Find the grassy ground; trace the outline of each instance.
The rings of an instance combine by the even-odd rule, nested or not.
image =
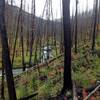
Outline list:
[[[84,57],[81,57],[81,58],[75,61],[73,61],[73,71],[74,69],[73,77],[76,82],[79,82],[76,84],[79,84],[85,87],[86,87],[91,84],[91,83],[97,81],[95,80],[100,80],[100,77],[96,77],[100,74],[100,58],[97,56],[96,55],[94,56],[90,54],[88,54]]]
[[[16,87],[17,98],[22,98],[20,97],[28,96],[36,92],[38,92],[38,96],[37,96],[31,100],[36,100],[36,98],[45,98],[44,100],[49,97],[52,96],[56,96],[60,91],[62,87],[63,83],[63,61],[61,64],[61,60],[63,60],[63,58],[61,58],[59,59],[53,63],[49,65],[49,67],[45,66],[47,67],[40,68],[40,70],[34,70],[28,73],[23,74],[19,80],[17,81],[15,81]],[[84,87],[85,88],[89,86],[90,85],[97,81],[95,80],[100,80],[100,77],[98,77],[96,76],[100,74],[100,59],[97,55],[93,55],[87,50],[89,49],[87,45],[85,46],[87,47],[79,48],[79,53],[77,54],[72,54],[73,61],[72,62],[72,67],[73,71],[72,73],[73,79],[76,83],[76,84]],[[84,56],[85,55],[87,56]]]
[[[17,97],[18,99],[22,97],[28,96],[36,92],[38,92],[38,95],[34,98],[30,100],[40,100],[41,97],[43,100],[47,100],[46,98],[50,97],[51,96],[56,96],[60,91],[63,85],[63,62],[60,61],[63,61],[63,57],[62,57],[51,64],[45,67],[31,71],[32,72],[22,74],[20,78],[18,80],[14,79],[15,80],[15,84]],[[75,54],[73,49],[72,51],[72,77],[74,81],[75,81],[77,85],[82,86],[85,88],[89,86],[90,84],[94,84],[97,80],[100,80],[100,77],[97,76],[100,75],[100,59],[97,52],[96,51],[93,55],[91,51],[91,44],[89,43],[86,44],[86,46],[84,42],[84,45],[78,47],[78,52],[79,53]],[[98,38],[96,41],[96,50],[99,51],[100,49],[100,42]],[[17,61],[19,61],[22,59],[19,57],[18,56]],[[6,97],[8,99],[7,92],[5,92]],[[54,55],[56,53],[55,50],[53,51]],[[26,57],[26,61],[30,58]],[[5,91],[6,91],[7,87],[6,89],[5,87]],[[18,64],[20,63],[18,62],[17,62]]]
[[[19,49],[18,47],[16,51],[17,51],[15,54],[13,66],[13,68],[22,68],[22,53],[21,46]],[[27,52],[25,49],[24,56],[25,60],[24,58],[25,62],[25,63],[29,63],[30,55],[28,50],[28,53],[25,52]],[[56,53],[56,48],[54,48],[52,49],[52,53],[50,53],[54,56],[52,57],[56,57],[57,54],[59,54],[59,48],[58,46],[57,51]],[[32,63],[34,63],[35,54],[35,50],[33,49],[32,59]],[[38,47],[37,52],[37,60],[39,60],[39,56],[40,50]],[[0,70],[2,67],[2,58],[0,55]],[[12,53],[11,54],[11,60],[12,58]],[[12,52],[12,50],[10,51]]]
[[[61,82],[63,74],[60,72],[63,72],[63,63],[61,64],[62,57],[61,59],[60,57],[60,59],[54,62],[47,66],[43,67],[38,70],[39,69],[36,69],[28,73],[28,72],[24,74],[22,74],[20,78],[17,81],[15,78],[15,84],[17,96],[17,98],[20,98],[31,95],[32,94],[35,92],[38,92],[38,94],[37,98],[47,98],[47,97],[52,95],[55,96],[58,92],[59,91],[61,90],[62,84],[61,86],[62,80]],[[6,98],[8,98],[6,89],[5,88],[6,93],[5,91]],[[59,82],[57,81],[60,80]],[[34,98],[32,99],[34,100]]]

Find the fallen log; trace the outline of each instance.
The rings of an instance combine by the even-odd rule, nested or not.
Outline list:
[[[35,93],[29,96],[18,99],[20,100],[28,100],[38,95],[38,92]]]
[[[88,100],[100,87],[100,83],[89,95],[85,98],[84,99],[84,100]]]
[[[31,71],[35,70],[39,67],[40,68],[46,67],[47,63],[49,64],[63,56],[63,54],[60,55],[54,58],[47,61],[48,62],[41,63],[37,65],[32,67],[33,68],[30,68],[22,73],[14,77],[15,81],[19,81],[18,80],[21,76],[22,75],[26,73],[30,73]]]

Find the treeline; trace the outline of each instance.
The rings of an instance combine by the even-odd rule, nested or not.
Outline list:
[[[93,27],[94,19],[95,11],[93,10],[91,10],[83,12],[79,12],[79,10],[78,8],[77,15],[77,30],[78,34],[76,35],[78,35],[77,40],[80,41],[86,41],[88,39],[92,39]],[[19,10],[19,8],[15,6],[12,6],[8,4],[6,4],[6,13],[5,11],[6,17],[6,23],[8,35],[9,44],[13,44],[9,42],[12,42],[13,37],[14,37],[17,25]],[[61,22],[62,24],[62,19],[57,19],[59,20],[54,20],[52,23],[52,19],[49,23],[49,28],[48,26],[49,30],[48,28],[49,33],[48,34],[53,32],[51,31],[55,31],[55,32],[57,35],[56,36],[59,42],[61,38],[62,26]],[[24,11],[24,10],[23,8],[23,12],[22,12],[24,17],[23,18],[23,24],[24,38],[27,39],[28,35],[26,34],[31,32],[31,24],[32,20],[31,18],[31,14],[28,14],[30,13]],[[41,34],[45,32],[45,28],[46,20],[40,17],[36,17],[35,20],[35,25],[36,33],[37,35],[40,29],[42,31]],[[75,37],[74,39],[75,35],[76,20],[74,12],[71,17],[71,25],[73,37],[72,36],[73,43],[74,45]],[[98,7],[97,15],[97,19],[96,28],[98,28],[97,31],[99,31],[100,27],[99,22],[100,24],[100,11],[99,9],[100,7]],[[20,23],[19,25],[19,38],[20,36]],[[52,24],[54,27],[54,29],[52,29]],[[42,27],[39,27],[40,26]]]
[[[6,4],[5,14],[7,30],[9,39],[9,42],[13,40],[10,39],[13,38],[15,34],[18,21],[19,10],[20,8],[16,6],[13,6],[12,4],[12,6],[8,4]],[[23,20],[23,25],[24,37],[27,38],[27,33],[30,33],[31,31],[31,27],[32,19],[31,16],[33,15],[27,12],[23,9],[22,8],[23,17],[24,15]],[[58,37],[59,36],[62,29],[61,28],[61,22],[60,24],[61,20],[59,18],[58,20],[50,21],[49,20],[49,25],[48,29],[49,27],[48,31],[50,32],[47,34],[53,35],[49,33],[51,33],[53,32],[51,31],[55,31],[58,35],[57,35],[58,39],[60,39],[60,37]],[[35,30],[37,35],[40,30],[41,32],[41,34],[45,32],[45,29],[46,19],[44,19],[41,17],[39,17],[35,16]],[[20,26],[21,28],[20,23],[18,27],[19,27],[18,34],[20,38]],[[56,29],[52,29],[53,25]],[[40,26],[42,27],[39,27]]]

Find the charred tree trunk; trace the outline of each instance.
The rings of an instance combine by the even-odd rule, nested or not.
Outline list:
[[[62,19],[61,20],[61,32],[60,36],[61,34],[60,45],[60,53],[63,53],[64,52],[64,48],[63,43],[64,45],[63,40],[63,23]],[[61,18],[62,18],[62,0],[60,0],[60,8]]]
[[[77,16],[78,4],[78,0],[76,0],[76,8],[75,21],[76,21],[75,24],[76,24],[75,27],[75,53],[77,53]]]
[[[71,32],[70,17],[70,0],[63,0],[63,23],[64,37],[64,54],[65,52],[64,57],[64,81],[63,88],[61,92],[61,94],[64,94],[66,91],[67,89],[68,91],[71,90],[72,92],[72,86],[71,71]]]
[[[29,38],[30,30],[29,26],[30,28],[29,24],[27,24],[27,34],[26,38],[27,42],[26,45],[27,45],[26,56],[28,56],[29,48]],[[27,18],[27,23],[29,23],[30,19],[29,21],[29,15]],[[29,11],[29,4],[28,6],[28,13]]]
[[[9,49],[8,44],[8,40],[5,24],[5,16],[4,18],[5,14],[5,0],[0,0],[0,30],[1,36],[2,50],[2,56],[3,66],[5,69],[6,76],[8,89],[9,97],[10,100],[16,100],[16,96],[14,84],[13,78],[12,67],[11,63]]]
[[[31,68],[32,64],[32,59],[33,51],[33,47],[35,36],[35,0],[32,0],[32,10],[31,8],[32,13],[32,17],[31,21],[32,19],[31,28],[31,32],[30,39],[31,37],[30,44],[30,52],[29,65]]]
[[[22,61],[23,71],[25,71],[25,67],[24,54],[24,44],[23,31],[23,22],[24,22],[23,18],[24,20],[22,11],[21,9],[21,41],[22,53]],[[21,6],[23,6],[23,0],[21,0]]]
[[[5,100],[4,93],[4,68],[2,64],[2,82],[1,86],[2,84],[1,91],[1,98],[4,100]],[[2,61],[2,63],[3,63],[3,62]]]
[[[54,33],[54,44],[56,53],[56,57],[58,53],[57,48],[57,39],[55,31],[56,32],[55,30]],[[55,29],[56,30],[57,30],[56,26]]]
[[[94,25],[93,30],[92,43],[92,51],[94,51],[95,47],[95,41],[96,35],[96,31],[97,19],[97,14],[98,4],[98,0],[95,0],[94,3],[95,3],[94,10],[95,15],[94,16]]]
[[[74,38],[73,40],[74,34],[74,29],[75,31],[74,25],[75,27],[74,22],[74,13],[72,11],[72,15],[71,28],[71,44],[72,42],[71,46],[73,47],[73,43],[74,41],[73,42]]]
[[[100,24],[100,0],[99,0],[99,4],[98,15],[98,24]]]
[[[22,9],[22,5],[20,5],[19,14],[18,16],[16,29],[15,37],[13,50],[12,61],[12,68],[13,66],[15,56],[16,48],[16,47],[18,39],[19,26],[20,22],[21,13]]]

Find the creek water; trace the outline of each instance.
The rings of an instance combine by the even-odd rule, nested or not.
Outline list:
[[[23,69],[19,68],[21,69],[13,69],[13,75],[15,76],[21,74],[23,71]],[[2,75],[2,70],[0,70],[0,78]]]

